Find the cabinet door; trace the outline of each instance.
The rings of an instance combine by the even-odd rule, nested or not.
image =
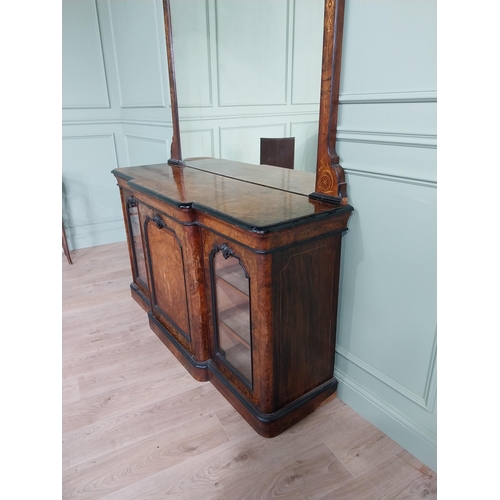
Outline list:
[[[139,214],[139,204],[133,197],[129,197],[127,201],[127,216],[129,227],[129,231],[131,239],[131,247],[133,255],[133,272],[134,282],[144,291],[148,292],[145,258],[142,234],[140,227]]]
[[[152,314],[164,327],[173,336],[192,353],[190,320],[186,278],[185,258],[183,240],[183,234],[176,233],[183,230],[165,215],[145,206],[141,206],[141,220],[143,224],[148,259],[151,307]]]
[[[215,246],[210,255],[210,268],[212,296],[212,306],[215,352],[217,360],[227,368],[246,386],[251,389],[253,385],[252,354],[252,335],[250,295],[250,278],[239,256],[225,243],[220,246]]]
[[[147,276],[143,234],[142,235],[139,213],[140,209],[138,201],[134,197],[132,192],[124,189],[121,190],[122,204],[128,242],[133,283],[132,287],[142,295],[141,305],[149,310],[149,290]]]

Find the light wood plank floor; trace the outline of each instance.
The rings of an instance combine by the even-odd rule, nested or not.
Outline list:
[[[228,500],[281,498],[303,500],[318,499],[372,500],[436,498],[436,474],[335,397],[304,420],[276,438],[268,439],[258,436],[209,382],[196,382],[185,370],[149,328],[146,314],[129,295],[130,273],[126,243],[117,243],[72,252],[73,265],[69,265],[63,255],[63,325],[62,490],[64,499],[152,499]]]

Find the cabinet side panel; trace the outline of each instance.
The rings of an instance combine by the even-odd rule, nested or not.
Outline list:
[[[168,319],[173,322],[186,338],[190,338],[189,318],[187,307],[187,299],[182,248],[173,230],[166,227],[160,229],[150,220],[147,224],[147,232],[152,284],[152,304],[153,312],[158,311]]]
[[[337,302],[338,294],[338,277],[340,241],[340,234],[302,245],[278,253],[274,258],[273,271],[276,292],[274,300],[275,336],[275,352],[274,356],[275,372],[274,409],[277,410],[323,383],[333,378]]]

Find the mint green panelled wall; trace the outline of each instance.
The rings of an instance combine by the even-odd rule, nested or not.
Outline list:
[[[347,175],[349,199],[355,209],[344,237],[336,362],[340,398],[431,468],[436,466],[436,0],[346,0],[338,140],[338,153]],[[260,137],[294,136],[296,141],[295,169],[315,171],[321,60],[323,0],[171,0],[183,157],[212,156],[258,164]],[[63,172],[65,216],[73,249],[125,239],[117,189],[110,172],[113,167],[163,162],[169,157],[171,126],[161,0],[63,0]]]
[[[338,152],[346,172],[349,198],[355,209],[343,242],[336,366],[340,398],[429,466],[436,470],[436,150],[436,2],[431,0],[397,1],[347,0],[346,5],[342,77],[339,116]]]
[[[295,137],[296,144],[295,169],[313,171],[315,167],[321,65],[323,0],[254,0],[250,2],[238,0],[171,0],[182,147],[184,157],[211,156],[258,164],[260,159],[260,137]]]
[[[63,139],[62,143],[63,163],[63,218],[66,226],[70,248],[80,248],[125,240],[123,218],[115,181],[109,172],[115,167],[143,163],[164,162],[167,158],[171,134],[168,79],[166,67],[162,5],[158,1],[74,0],[63,0],[62,9]]]

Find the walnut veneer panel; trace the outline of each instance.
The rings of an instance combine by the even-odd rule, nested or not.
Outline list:
[[[151,305],[163,316],[167,316],[177,327],[179,331],[188,339],[190,339],[190,329],[187,305],[187,299],[184,262],[181,245],[173,230],[167,227],[158,228],[153,221],[149,220],[146,226],[152,282],[152,289],[154,300]]]
[[[193,168],[234,178],[243,181],[252,183],[263,186],[303,195],[308,196],[314,188],[315,175],[312,173],[280,167],[275,170],[270,169],[268,165],[257,165],[220,159],[208,158],[194,158],[185,160],[187,166]]]
[[[274,381],[274,405],[277,410],[331,379],[334,367],[336,319],[338,288],[338,274],[340,255],[340,242],[341,234],[332,236],[290,248],[273,255],[273,282],[276,290],[273,295],[275,376]]]
[[[113,173],[127,182],[130,188],[176,206],[192,207],[204,212],[215,215],[245,229],[262,232],[279,230],[291,224],[307,223],[313,218],[325,218],[334,213],[348,212],[353,209],[349,206],[340,207],[311,200],[303,194],[299,194],[276,187],[253,184],[237,177],[241,169],[241,164],[217,159],[210,168],[216,168],[221,172],[216,174],[188,167],[183,168],[162,164],[115,169]],[[273,167],[260,166],[272,179],[273,171],[284,171],[289,174],[299,174],[296,180],[297,184],[304,173]],[[258,167],[250,164],[249,168]],[[289,179],[296,179],[293,175]]]

